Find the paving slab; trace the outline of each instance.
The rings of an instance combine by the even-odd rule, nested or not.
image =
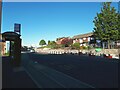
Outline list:
[[[37,86],[28,75],[23,69],[23,67],[17,68],[13,68],[10,63],[10,58],[8,57],[2,57],[2,86],[3,90],[5,88],[37,88]]]

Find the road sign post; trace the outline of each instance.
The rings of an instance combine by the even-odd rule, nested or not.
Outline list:
[[[15,23],[14,26],[14,32],[19,32],[20,36],[21,34],[21,24],[19,24]]]

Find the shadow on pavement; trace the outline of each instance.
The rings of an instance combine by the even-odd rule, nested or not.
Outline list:
[[[5,56],[3,57],[2,58],[2,86],[3,90],[5,88],[37,88],[37,86],[35,84],[27,74],[24,70],[20,70],[16,71],[14,70],[10,63],[10,58]]]

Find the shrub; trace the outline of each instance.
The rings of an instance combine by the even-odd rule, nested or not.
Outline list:
[[[80,49],[80,43],[75,43],[71,45],[73,47],[71,48]]]

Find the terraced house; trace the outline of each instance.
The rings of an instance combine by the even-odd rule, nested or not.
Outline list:
[[[73,38],[73,43],[77,43],[76,42],[80,43],[80,46],[86,46],[99,47],[108,48],[107,45],[108,47],[107,42],[108,41],[104,42],[99,41],[101,40],[96,40],[93,34],[93,32],[89,32],[91,33],[82,34],[73,36],[72,40]],[[120,40],[115,41],[111,40],[110,44],[110,48],[120,48]]]
[[[76,43],[80,43],[80,46],[91,46],[89,45],[93,46],[96,45],[95,42],[95,40],[92,32],[84,34],[82,34],[73,36],[72,40],[73,38],[73,44]]]

